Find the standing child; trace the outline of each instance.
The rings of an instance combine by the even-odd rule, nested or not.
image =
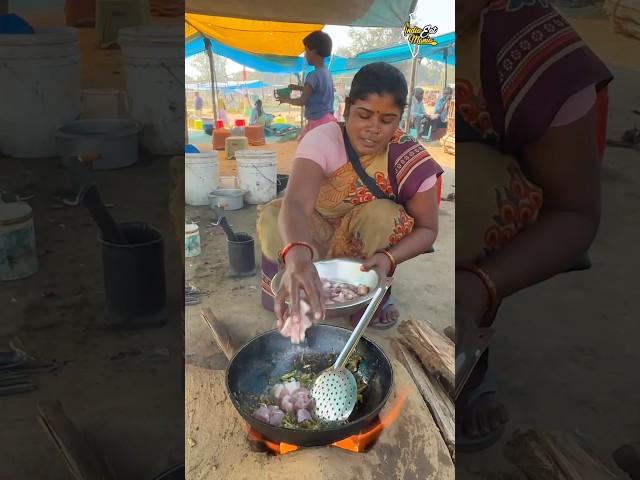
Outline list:
[[[202,118],[203,103],[203,99],[198,91],[195,92],[195,97],[194,106],[195,114],[198,118]]]
[[[307,121],[297,140],[302,139],[309,131],[318,126],[329,122],[336,121],[333,108],[334,98],[334,85],[329,69],[325,66],[324,59],[332,54],[332,41],[329,35],[321,31],[314,31],[302,40],[305,47],[305,59],[309,65],[313,65],[315,69],[308,74],[303,87],[293,84],[289,85],[291,90],[297,90],[302,92],[301,97],[293,99],[288,96],[280,96],[280,103],[288,103],[292,105],[305,107],[304,114]]]

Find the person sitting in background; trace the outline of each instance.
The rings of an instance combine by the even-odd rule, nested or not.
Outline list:
[[[443,90],[442,95],[436,99],[434,107],[434,114],[430,117],[432,130],[438,128],[447,128],[447,121],[448,117],[449,107],[453,92],[451,87],[445,87]]]
[[[423,122],[423,133],[427,133],[427,137],[426,140],[429,140],[434,131],[439,128],[446,128],[447,126],[449,107],[453,92],[451,87],[445,87],[443,90],[442,95],[436,99],[434,107],[434,113],[431,115],[427,115],[425,120]]]
[[[420,87],[416,87],[414,90],[414,96],[411,107],[411,121],[416,131],[416,139],[420,139],[423,132],[427,131],[428,126],[426,126],[430,120],[426,112],[423,101],[424,95],[424,90]]]
[[[226,111],[226,107],[225,102],[223,97],[218,97],[218,119],[223,121],[224,125],[230,125],[231,122],[228,115]]]
[[[314,31],[302,40],[305,47],[305,58],[308,64],[316,68],[307,75],[304,86],[289,84],[289,89],[303,92],[300,97],[293,99],[285,95],[280,96],[280,103],[287,103],[297,106],[304,106],[304,115],[307,121],[297,140],[300,140],[311,130],[323,124],[336,121],[333,108],[334,98],[334,87],[332,77],[324,62],[325,58],[331,55],[332,47],[332,41],[328,34],[321,31]]]
[[[266,128],[270,126],[274,119],[274,115],[264,112],[262,100],[257,99],[255,103],[255,107],[252,109],[249,121],[249,125],[261,125]]]

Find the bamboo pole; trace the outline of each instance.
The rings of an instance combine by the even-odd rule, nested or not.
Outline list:
[[[414,44],[414,48],[412,60],[410,73],[409,92],[409,98],[407,106],[405,121],[405,125],[404,129],[407,134],[410,132],[411,118],[411,110],[414,99],[415,80],[415,76],[417,68],[418,58],[418,54],[419,46]]]
[[[212,83],[211,88],[213,107],[214,120],[213,124],[213,128],[216,128],[216,123],[218,119],[216,81],[215,66],[213,58],[213,54],[210,40],[205,37],[204,42],[209,61],[211,80]]]

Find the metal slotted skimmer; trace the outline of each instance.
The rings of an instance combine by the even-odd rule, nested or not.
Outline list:
[[[346,420],[355,408],[357,396],[357,383],[354,376],[345,366],[367,326],[391,285],[393,278],[384,278],[381,282],[358,324],[354,329],[345,346],[338,357],[334,365],[322,372],[315,380],[311,394],[314,404],[314,414],[318,419],[330,422]]]

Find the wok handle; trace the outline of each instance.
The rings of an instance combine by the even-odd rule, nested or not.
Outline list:
[[[337,370],[344,368],[345,364],[352,353],[366,328],[370,322],[374,314],[391,285],[393,280],[390,276],[382,279],[363,315],[354,329],[345,346],[336,361],[333,368]]]

